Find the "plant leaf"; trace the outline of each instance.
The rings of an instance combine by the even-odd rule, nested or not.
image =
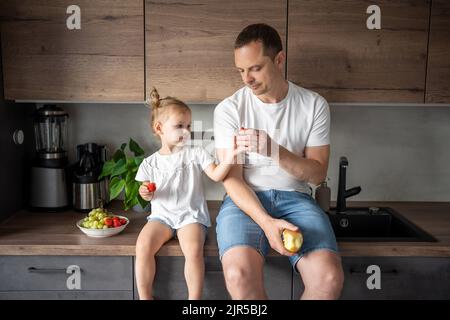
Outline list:
[[[111,159],[110,161],[106,161],[103,165],[101,174],[98,179],[99,180],[100,180],[104,177],[110,176],[113,170],[115,164]]]
[[[127,143],[123,143],[120,148],[120,150],[124,151],[127,145]]]
[[[149,202],[145,200],[139,195],[138,198],[139,203],[143,209],[144,208],[149,204]]]
[[[127,170],[126,162],[125,159],[120,159],[115,165],[112,171],[111,176],[111,177],[115,177],[120,175],[126,172]]]
[[[133,152],[136,157],[141,156],[145,154],[144,150],[131,138],[130,137],[129,146],[130,150]]]
[[[125,192],[125,202],[124,202],[126,210],[130,209],[134,205],[138,204],[138,194],[139,184],[138,182],[133,180],[133,182],[131,182],[126,185]]]
[[[120,159],[124,159],[125,161],[126,157],[124,151],[122,149],[118,149],[114,154],[113,157],[113,161],[117,163]]]
[[[135,176],[136,176],[134,172],[132,171],[128,171],[125,178],[126,184],[129,185],[135,181]]]
[[[125,186],[125,182],[124,180],[119,178],[120,177],[115,177],[111,180],[110,185],[110,192],[109,190],[110,196],[110,200],[112,200],[116,198],[121,192]]]
[[[134,160],[134,161],[136,165],[136,167],[139,167],[143,160],[144,160],[145,156],[137,156],[139,157],[135,157]]]

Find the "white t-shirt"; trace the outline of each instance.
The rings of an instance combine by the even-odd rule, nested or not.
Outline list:
[[[178,229],[190,223],[200,223],[208,227],[211,226],[209,214],[203,189],[202,178],[202,171],[216,160],[202,147],[196,147],[184,146],[181,150],[173,154],[167,155],[162,155],[158,152],[153,153],[152,155],[143,160],[134,179],[141,182],[146,181],[154,182],[156,186],[154,197],[151,201],[152,209],[151,218],[157,218],[162,220],[174,229]]]
[[[233,134],[237,133],[240,127],[265,130],[274,141],[288,150],[298,155],[304,156],[304,147],[320,146],[330,144],[330,116],[328,104],[324,98],[318,94],[289,82],[289,88],[286,97],[278,103],[265,103],[253,94],[250,88],[244,87],[217,105],[214,112],[214,136],[216,148],[230,148]],[[278,163],[270,158],[254,153],[246,153],[243,168],[244,178],[248,185],[256,191],[273,189],[289,191],[298,191],[311,194],[311,189],[306,181],[300,181],[286,171],[279,167]]]

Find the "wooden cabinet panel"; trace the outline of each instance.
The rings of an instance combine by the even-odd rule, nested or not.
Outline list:
[[[368,2],[356,0],[335,1],[331,0],[293,0],[289,2],[288,33],[288,60],[287,73],[288,79],[301,86],[314,90],[321,94],[330,102],[424,102],[425,72],[429,11],[430,4],[429,0],[393,1],[374,1]],[[367,7],[373,4],[379,5],[381,12],[381,30],[369,30],[366,26],[366,19],[371,15],[366,13]]]
[[[284,43],[286,31],[286,0],[276,1],[269,1],[251,0],[247,1],[233,0],[229,1],[213,0],[171,0],[160,2],[146,1],[146,54],[147,94],[151,91],[153,86],[157,88],[162,96],[171,95],[189,102],[219,102],[244,85],[234,65],[234,41],[241,30],[249,24],[262,22],[267,23],[277,29]]]
[[[433,0],[432,3],[430,29],[430,33],[428,57],[426,96],[426,102],[431,103],[450,103],[450,3],[445,0]]]
[[[3,17],[2,40],[5,98],[11,100],[53,100],[76,101],[128,101],[144,101],[144,19],[143,0],[127,0],[123,1],[105,0],[94,1],[80,0],[75,3],[81,8],[81,30],[69,30],[66,25],[66,19],[70,16],[65,10],[74,2],[66,0],[49,0],[43,1],[21,0],[19,1],[4,1],[1,8]]]

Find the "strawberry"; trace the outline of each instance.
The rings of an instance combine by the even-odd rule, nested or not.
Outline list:
[[[121,225],[120,220],[113,220],[113,227],[120,227]]]
[[[156,191],[156,184],[152,182],[148,184],[147,183],[147,188],[149,192],[153,192]]]
[[[122,226],[123,225],[127,223],[127,220],[122,218],[121,220],[120,218],[120,222]]]
[[[108,217],[109,218],[104,218],[104,224],[108,227],[112,227],[113,225],[113,219]]]

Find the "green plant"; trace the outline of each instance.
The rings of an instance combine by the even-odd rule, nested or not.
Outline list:
[[[135,178],[139,166],[144,159],[144,151],[134,140],[130,138],[128,146],[130,151],[134,154],[134,157],[126,154],[125,150],[127,146],[127,143],[123,143],[120,148],[121,149],[116,150],[111,160],[105,162],[103,166],[101,175],[99,176],[99,180],[105,177],[109,177],[109,188],[110,200],[117,198],[122,191],[125,190],[124,197],[124,210],[128,210],[139,203],[143,209],[148,203],[148,202],[141,198],[138,192],[140,184]]]

